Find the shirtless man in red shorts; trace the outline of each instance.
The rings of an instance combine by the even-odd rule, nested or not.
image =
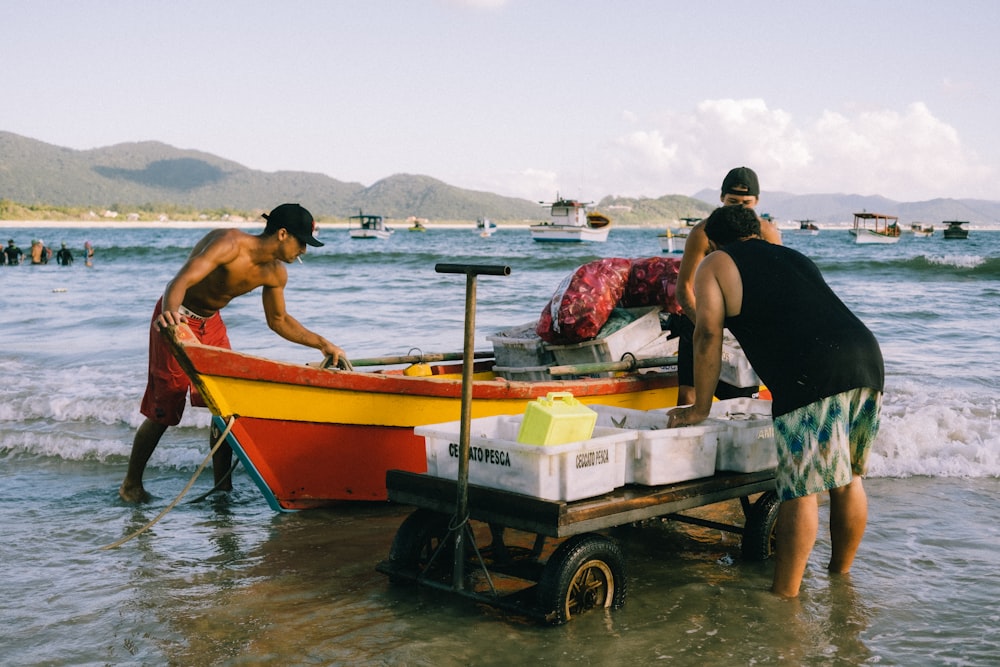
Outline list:
[[[282,204],[263,217],[268,221],[262,234],[254,235],[234,229],[212,230],[196,244],[186,262],[168,284],[154,311],[150,329],[149,376],[140,411],[146,418],[135,434],[126,476],[119,490],[120,497],[127,502],[145,502],[151,498],[142,485],[144,469],[167,427],[178,424],[183,413],[187,391],[192,388],[192,405],[204,405],[169,349],[160,331],[164,327],[187,322],[202,343],[230,348],[226,329],[219,312],[234,298],[261,287],[264,312],[269,328],[289,341],[318,349],[336,365],[345,356],[342,349],[306,328],[285,311],[284,289],[288,279],[286,265],[305,253],[307,246],[323,246],[315,237],[315,225],[312,215],[298,204]],[[231,459],[229,447],[220,447],[212,460],[217,486],[228,490],[232,486],[227,477]]]

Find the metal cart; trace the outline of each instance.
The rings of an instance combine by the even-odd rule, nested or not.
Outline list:
[[[774,528],[779,502],[774,490],[774,470],[751,473],[721,473],[708,478],[660,486],[626,486],[601,496],[568,502],[547,500],[468,484],[469,433],[476,279],[478,275],[510,275],[509,266],[438,264],[435,271],[467,275],[462,407],[458,473],[456,481],[398,470],[388,471],[386,482],[389,500],[418,508],[400,524],[387,559],[376,567],[396,583],[411,582],[453,592],[489,605],[554,624],[565,623],[573,617],[593,608],[619,608],[624,604],[627,588],[625,559],[618,543],[602,531],[612,528],[661,517],[741,534],[743,558],[763,561],[773,552]],[[739,498],[746,519],[741,527],[685,515],[679,512]],[[530,547],[507,543],[508,531],[519,531],[530,537]],[[488,530],[489,544],[480,548],[477,541],[485,542]]]

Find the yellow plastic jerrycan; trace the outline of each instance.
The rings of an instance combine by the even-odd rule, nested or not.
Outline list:
[[[569,392],[550,392],[546,396],[528,404],[518,435],[517,442],[522,444],[553,445],[583,441],[591,439],[598,414],[581,403]]]

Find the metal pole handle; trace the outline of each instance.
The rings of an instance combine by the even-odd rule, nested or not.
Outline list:
[[[438,273],[463,274],[470,275],[491,275],[506,276],[510,275],[511,270],[509,266],[503,265],[487,265],[465,264],[440,263],[435,265],[435,271]]]

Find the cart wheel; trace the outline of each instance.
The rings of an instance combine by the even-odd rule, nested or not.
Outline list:
[[[759,497],[752,507],[747,517],[742,536],[742,556],[744,560],[753,561],[760,561],[767,560],[774,552],[776,538],[775,533],[776,520],[781,502],[774,491],[767,491]]]
[[[570,538],[559,546],[544,566],[538,586],[538,602],[547,619],[554,624],[561,624],[586,611],[596,608],[620,608],[624,603],[626,595],[626,581],[624,557],[618,544],[606,537],[594,534],[582,534]]]
[[[425,574],[433,556],[442,542],[448,536],[450,519],[448,515],[424,509],[417,509],[403,521],[396,533],[391,546],[388,560],[396,567],[412,571],[414,575]],[[434,572],[449,572],[454,564],[453,542],[449,542],[433,561]],[[390,583],[402,583],[410,580],[390,576]]]

